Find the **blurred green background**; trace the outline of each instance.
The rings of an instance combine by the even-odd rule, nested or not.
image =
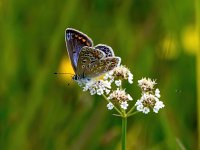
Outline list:
[[[153,0],[84,0],[16,0],[0,0],[0,68],[1,74],[0,83],[0,150],[7,150],[115,150],[120,150],[121,126],[120,118],[112,116],[113,111],[107,111],[106,102],[101,96],[92,96],[87,92],[82,92],[81,88],[71,80],[69,76],[61,75],[55,76],[53,72],[71,72],[69,60],[65,46],[64,33],[67,27],[75,28],[89,35],[93,40],[95,44],[102,43],[109,45],[114,49],[116,55],[122,57],[122,63],[131,69],[134,75],[134,85],[125,85],[126,91],[131,94],[135,101],[140,97],[140,92],[136,82],[143,77],[149,77],[157,80],[161,95],[161,100],[165,102],[165,107],[157,114],[151,113],[147,115],[140,113],[128,119],[127,150],[137,149],[141,150],[150,149],[154,150],[165,149],[197,149],[198,143],[197,134],[197,100],[195,59],[197,54],[197,32],[195,28],[195,2],[188,0]]]

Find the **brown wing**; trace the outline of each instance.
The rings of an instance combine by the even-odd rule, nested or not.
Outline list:
[[[99,60],[98,60],[90,65],[85,71],[84,74],[86,77],[96,77],[101,75],[112,70],[120,64],[121,60],[121,58],[119,57],[106,57],[106,58]]]
[[[78,64],[77,66],[76,75],[78,75],[80,77],[84,75],[84,76],[88,77],[90,77],[86,75],[88,74],[84,74],[87,72],[91,65],[97,62],[105,57],[105,53],[99,50],[92,47],[90,47],[86,46],[82,48],[79,54]]]

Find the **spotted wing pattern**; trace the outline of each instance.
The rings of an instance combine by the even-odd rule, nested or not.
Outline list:
[[[65,39],[68,52],[68,54],[70,58],[72,66],[75,72],[76,72],[77,68],[77,66],[80,50],[83,48],[81,47],[87,46],[91,47],[93,44],[92,40],[85,34],[77,30],[71,28],[67,28],[65,32]]]
[[[93,47],[88,47],[86,46],[82,48],[79,54],[78,64],[77,69],[76,75],[81,79],[82,78],[90,78],[94,77],[99,76],[113,69],[120,64],[121,59],[118,57],[106,57],[106,54],[102,51]]]
[[[100,50],[104,52],[106,55],[106,57],[111,57],[115,56],[114,53],[113,49],[109,46],[103,44],[99,44],[95,46],[95,48]]]
[[[105,53],[99,50],[92,47],[91,47],[86,46],[82,48],[79,54],[79,56],[77,70],[76,74],[80,77],[84,75],[85,75],[86,69],[87,71],[89,67],[90,68],[92,64],[101,59],[105,57]]]
[[[121,58],[119,57],[107,57],[107,58],[100,60],[97,61],[90,66],[90,68],[88,68],[85,72],[85,76],[94,77],[100,76],[101,75],[112,70],[120,64],[121,60]]]

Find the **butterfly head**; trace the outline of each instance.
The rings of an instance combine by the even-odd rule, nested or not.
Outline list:
[[[83,74],[82,76],[74,75],[72,78],[74,81],[82,83],[86,83],[90,81],[91,79],[87,77],[86,78]]]
[[[77,75],[75,75],[71,78],[75,81],[81,80],[79,79],[81,78]]]
[[[93,43],[91,39],[85,34],[77,30],[71,28],[67,28],[66,30],[65,37],[67,49],[75,75],[71,78],[75,81],[79,83],[86,83],[93,79],[102,75],[112,70],[120,64],[121,60],[120,58],[115,56],[113,51],[112,48],[106,45],[102,44],[98,44],[97,46],[93,47]]]

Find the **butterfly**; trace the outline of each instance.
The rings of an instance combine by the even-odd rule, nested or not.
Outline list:
[[[65,32],[65,37],[66,45],[68,53],[75,75],[73,76],[73,80],[78,81],[88,81],[93,78],[97,77],[112,70],[119,65],[121,61],[121,57],[115,57],[114,53],[111,47],[103,44],[99,44],[93,47],[93,42],[91,38],[90,38],[85,34],[79,31],[72,28],[67,28]]]

